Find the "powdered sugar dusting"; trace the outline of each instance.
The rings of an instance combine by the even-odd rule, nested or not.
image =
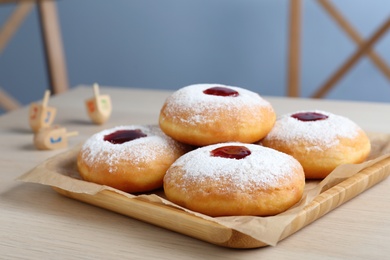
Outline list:
[[[178,143],[163,133],[158,126],[148,126],[132,125],[130,126],[119,126],[99,132],[90,137],[83,145],[81,149],[84,161],[88,166],[93,167],[94,164],[100,161],[104,160],[108,167],[109,172],[116,172],[118,163],[129,160],[131,160],[133,164],[140,164],[149,162],[155,159],[161,149],[177,149]],[[134,130],[139,129],[148,136],[140,138],[121,144],[113,144],[110,142],[104,140],[104,136],[120,130]]]
[[[301,140],[305,140],[308,144],[305,148],[309,150],[314,149],[319,150],[326,149],[339,145],[339,137],[346,138],[352,138],[356,137],[360,128],[352,121],[345,117],[337,115],[324,111],[315,110],[313,111],[299,111],[292,113],[286,114],[278,118],[273,128],[266,138],[285,142],[291,145]],[[306,112],[314,112],[323,114],[328,116],[328,119],[313,121],[301,121],[291,117],[292,114],[299,113],[303,113]]]
[[[280,179],[291,179],[298,168],[303,172],[301,165],[292,157],[288,155],[272,149],[253,144],[242,144],[233,142],[213,145],[202,147],[188,153],[179,158],[171,167],[181,166],[183,171],[183,185],[186,183],[197,183],[200,189],[203,182],[212,181],[218,183],[219,192],[223,192],[226,186],[226,181],[233,185],[235,190],[240,192],[250,191],[261,188],[277,187]],[[220,157],[214,157],[210,155],[211,151],[217,148],[232,145],[243,145],[251,151],[251,154],[241,159],[232,159]],[[186,189],[185,186],[181,186],[180,189]]]
[[[165,114],[175,120],[176,120],[191,124],[196,124],[208,121],[209,120],[214,120],[214,116],[213,113],[218,114],[222,110],[228,113],[242,110],[245,106],[246,110],[252,106],[258,108],[258,106],[266,107],[272,109],[270,103],[262,98],[261,96],[254,92],[241,88],[232,86],[228,86],[220,84],[195,84],[180,89],[173,93],[166,101]],[[239,96],[220,96],[203,94],[203,90],[214,87],[219,86],[229,88],[238,92]],[[182,111],[191,115],[189,118],[176,117],[178,111]]]

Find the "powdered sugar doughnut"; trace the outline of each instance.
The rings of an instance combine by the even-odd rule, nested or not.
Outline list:
[[[302,165],[305,171],[306,177],[312,179],[324,178],[339,165],[351,163],[360,163],[364,161],[370,153],[371,147],[369,139],[363,130],[350,119],[324,111],[315,110],[313,111],[299,111],[284,115],[277,119],[274,127],[271,131],[261,142],[264,146],[272,148],[291,155],[297,159]]]
[[[201,147],[182,156],[169,168],[164,178],[164,190],[168,200],[191,210],[212,216],[247,215],[269,216],[277,214],[286,210],[295,204],[301,199],[305,184],[305,177],[302,167],[297,160],[288,155],[269,148],[254,144],[246,144],[234,142],[217,144]]]
[[[161,128],[166,134],[179,141],[189,144],[199,146],[232,141],[251,143],[258,141],[262,138],[270,131],[276,120],[276,115],[270,103],[255,93],[248,90],[236,87],[217,84],[198,84],[185,87],[178,90],[168,97],[160,112],[159,123]]]
[[[120,126],[102,131],[91,136],[83,145],[78,155],[77,164],[80,175],[85,180],[113,187],[126,192],[142,192],[151,190],[162,187],[163,177],[166,171],[173,162],[179,157],[188,151],[188,147],[175,141],[163,133],[158,126],[146,126],[133,125],[129,126]]]

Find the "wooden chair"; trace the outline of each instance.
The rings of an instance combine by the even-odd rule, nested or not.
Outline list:
[[[51,93],[56,94],[64,92],[69,89],[65,58],[63,49],[61,33],[57,15],[56,4],[54,0],[0,0],[0,4],[14,4],[15,8],[10,16],[0,30],[0,54],[3,52],[9,41],[18,29],[27,16],[35,5],[38,9],[39,20],[42,36],[42,41],[44,48],[47,70],[47,74],[49,78],[49,86]],[[0,106],[9,111],[20,107],[19,101],[8,94],[5,90],[0,88]]]
[[[345,32],[358,46],[355,52],[338,68],[334,74],[319,87],[311,97],[314,98],[323,98],[335,85],[356,63],[359,59],[365,55],[367,55],[380,71],[390,80],[390,68],[382,58],[372,50],[373,45],[390,29],[390,16],[367,40],[363,40],[357,31],[345,20],[340,12],[327,0],[316,0],[320,5],[337,23]],[[302,0],[290,0],[290,16],[289,18],[290,24],[288,68],[288,72],[287,95],[291,97],[300,97],[300,53],[301,21]]]

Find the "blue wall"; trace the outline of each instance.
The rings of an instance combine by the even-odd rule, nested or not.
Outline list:
[[[71,86],[97,82],[101,85],[170,89],[176,89],[188,84],[204,82],[229,84],[244,87],[265,95],[286,95],[286,74],[288,23],[288,0],[118,0],[114,1],[96,0],[61,0],[57,5],[59,14],[70,82]],[[304,1],[303,13],[302,96],[309,96],[355,51],[356,46],[315,1]],[[0,57],[0,86],[18,98],[24,105],[41,98],[48,83],[46,76],[36,10],[35,9]],[[370,60],[363,58],[337,85],[327,98],[390,102],[390,81],[377,70]],[[344,0],[332,2],[366,39],[390,14],[390,0]],[[390,66],[390,31],[378,43],[375,48]],[[1,5],[0,10],[0,23],[4,22],[13,9],[12,5]]]

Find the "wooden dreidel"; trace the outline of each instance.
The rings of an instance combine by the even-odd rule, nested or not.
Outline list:
[[[107,121],[111,114],[112,110],[111,100],[109,95],[100,95],[99,92],[99,88],[98,84],[95,83],[93,86],[94,92],[94,97],[85,101],[88,114],[92,121],[97,124],[102,124]]]
[[[46,90],[44,96],[42,103],[42,104],[35,103],[31,103],[29,111],[29,122],[31,129],[35,132],[42,128],[49,127],[53,122],[56,115],[56,108],[47,106],[50,94],[50,90]]]
[[[53,126],[51,127],[41,128],[39,131],[34,134],[34,144],[37,149],[42,150],[51,150],[64,148],[68,146],[68,138],[72,136],[78,135],[78,132],[67,132],[66,128],[58,126]]]

